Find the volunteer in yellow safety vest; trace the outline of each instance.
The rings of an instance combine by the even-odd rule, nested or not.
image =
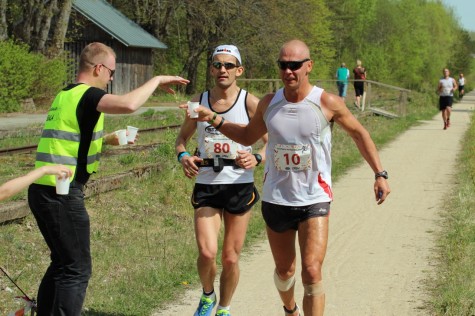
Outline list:
[[[158,86],[170,93],[175,92],[167,86],[171,84],[186,85],[189,81],[178,76],[156,76],[134,90],[124,95],[109,94],[104,90],[113,78],[116,67],[116,56],[112,48],[97,42],[86,46],[80,56],[78,74],[75,83],[68,86],[58,93],[49,111],[37,151],[36,168],[60,164],[69,167],[72,175],[68,195],[56,195],[54,175],[45,175],[30,185],[28,192],[28,202],[40,230],[51,252],[51,262],[41,282],[37,296],[38,315],[57,315],[80,316],[91,272],[90,235],[89,216],[85,207],[83,189],[91,174],[97,171],[103,139],[109,144],[118,144],[118,140],[112,135],[104,137],[103,132],[104,113],[115,114],[132,113],[145,103]]]

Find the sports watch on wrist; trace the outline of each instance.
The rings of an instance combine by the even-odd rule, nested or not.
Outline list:
[[[375,173],[375,180],[379,177],[383,177],[384,179],[388,179],[388,174],[386,170],[383,170],[383,171]]]
[[[255,157],[257,162],[256,166],[258,166],[262,161],[262,156],[259,154],[254,154]]]

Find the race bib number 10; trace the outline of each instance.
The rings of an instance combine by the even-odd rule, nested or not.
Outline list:
[[[235,159],[238,148],[238,144],[226,137],[205,137],[205,154],[207,158],[211,158],[218,157],[226,159]]]
[[[310,145],[288,145],[276,144],[274,148],[274,163],[278,171],[301,171],[310,169],[312,166],[311,154],[311,150]]]

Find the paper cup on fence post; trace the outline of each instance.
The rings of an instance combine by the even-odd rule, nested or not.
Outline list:
[[[135,139],[139,128],[131,126],[127,126],[128,135],[127,136],[127,141],[130,142],[135,142]]]
[[[69,177],[66,177],[66,174],[63,174],[63,176],[60,180],[58,175],[57,177],[56,175],[56,193],[60,195],[65,195],[69,194],[69,191],[70,181]]]
[[[127,144],[127,140],[126,129],[122,129],[115,132],[118,137],[119,141],[119,145],[125,145]]]
[[[192,102],[188,101],[187,103],[188,105],[188,109],[190,113],[190,118],[197,118],[199,117],[198,113],[194,111],[199,106],[199,102]]]

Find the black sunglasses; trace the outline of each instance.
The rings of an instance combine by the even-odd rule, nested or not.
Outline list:
[[[214,68],[219,70],[220,69],[224,66],[226,70],[228,70],[233,69],[237,67],[237,65],[232,63],[226,62],[223,63],[219,62],[212,62],[212,65]]]
[[[100,65],[101,65],[106,68],[109,72],[110,74],[111,79],[115,73],[115,70],[113,70],[109,68],[103,64],[97,64],[93,66],[94,68]]]
[[[301,68],[304,62],[311,61],[309,60],[311,59],[307,58],[301,61],[282,61],[278,60],[277,62],[280,69],[283,70],[290,69],[292,72]]]

